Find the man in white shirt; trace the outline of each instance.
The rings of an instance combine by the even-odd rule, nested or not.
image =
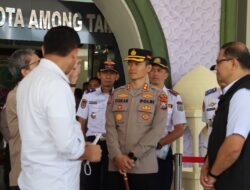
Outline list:
[[[61,190],[79,190],[79,180],[81,160],[86,159],[93,161],[99,161],[101,153],[99,145],[89,145],[85,146],[84,138],[79,124],[75,118],[75,102],[73,94],[71,90],[67,76],[77,62],[77,55],[80,45],[80,40],[78,34],[71,28],[64,26],[59,26],[49,30],[45,36],[42,49],[44,56],[38,67],[20,82],[17,91],[17,111],[21,138],[22,142],[21,155],[21,165],[22,169],[18,181],[20,189],[42,190],[46,189]]]
[[[176,91],[166,88],[164,82],[168,78],[169,74],[169,68],[167,62],[164,58],[160,57],[154,57],[152,60],[152,68],[149,73],[150,83],[162,90],[166,93],[168,102],[167,103],[167,121],[163,137],[160,140],[157,147],[158,150],[157,153],[159,169],[158,174],[158,183],[159,185],[158,190],[170,190],[172,182],[173,176],[173,157],[172,153],[171,144],[173,142],[183,135],[184,130],[184,126],[186,122],[186,119],[184,110],[182,100],[180,96]]]
[[[216,63],[216,72],[218,83],[226,84],[223,90],[223,94],[220,98],[213,122],[213,128],[209,138],[207,158],[204,165],[201,170],[200,181],[205,190],[222,189],[233,190],[237,189],[246,190],[250,189],[249,175],[250,159],[250,116],[249,118],[250,106],[250,56],[249,51],[245,44],[238,42],[230,42],[223,45],[220,49]]]

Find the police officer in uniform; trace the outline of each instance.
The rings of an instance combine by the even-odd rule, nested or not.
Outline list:
[[[159,168],[158,174],[159,186],[159,190],[170,190],[173,176],[173,158],[171,146],[171,143],[183,135],[184,129],[184,124],[186,123],[186,119],[184,110],[182,100],[180,96],[176,91],[166,88],[164,84],[165,80],[169,77],[169,70],[167,62],[164,58],[160,57],[154,57],[152,61],[152,69],[149,74],[150,82],[157,87],[161,89],[166,93],[168,102],[167,105],[167,123],[166,121],[164,136],[160,140],[157,147],[158,151],[157,152]]]
[[[202,111],[203,109],[202,117],[202,121],[206,123],[207,133],[207,137],[204,136],[202,132],[200,135],[200,142],[199,147],[200,155],[204,155],[204,151],[208,148],[207,147],[208,138],[211,132],[212,128],[213,119],[215,115],[215,112],[217,109],[218,104],[220,95],[222,94],[222,89],[218,87],[217,87],[210,89],[205,92],[205,98],[204,96]]]
[[[119,77],[117,65],[114,61],[106,61],[102,63],[101,62],[99,70],[97,74],[101,81],[101,86],[96,89],[91,89],[86,92],[83,96],[77,112],[77,115],[81,124],[83,132],[85,133],[87,141],[93,142],[97,134],[102,134],[102,135],[98,143],[101,147],[102,151],[102,158],[100,162],[96,163],[91,163],[91,175],[84,175],[83,190],[99,190],[106,189],[106,180],[108,165],[108,155],[106,141],[106,135],[105,124],[106,120],[105,116],[108,99],[113,87],[114,83]],[[87,121],[87,131],[85,128]]]
[[[156,146],[162,136],[166,123],[167,109],[167,97],[164,92],[146,82],[146,77],[152,67],[150,62],[151,60],[151,52],[147,50],[134,48],[129,49],[128,56],[125,60],[128,61],[128,74],[131,81],[130,83],[115,90],[111,100],[108,104],[106,115],[107,142],[109,154],[109,177],[108,181],[109,185],[109,190],[121,190],[125,189],[123,179],[123,175],[128,177],[128,183],[131,190],[155,190],[157,183],[157,178],[158,166],[156,154]]]

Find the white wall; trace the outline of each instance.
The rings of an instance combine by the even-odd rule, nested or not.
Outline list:
[[[214,64],[216,59],[219,48],[220,20],[220,16],[221,0],[150,0],[157,14],[164,32],[169,53],[170,62],[172,70],[172,77],[174,85],[180,78],[180,77],[194,68],[198,65],[209,67]]]

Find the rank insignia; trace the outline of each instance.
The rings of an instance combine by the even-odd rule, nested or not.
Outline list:
[[[148,90],[149,86],[146,82],[143,87],[143,90]]]
[[[177,110],[180,111],[184,111],[183,103],[181,102],[177,102]]]
[[[117,108],[118,110],[122,110],[123,108],[123,107],[120,103],[118,106],[117,104]]]
[[[142,110],[147,111],[151,110],[151,106],[145,105],[141,107]]]
[[[149,120],[150,119],[150,115],[147,113],[146,113],[142,114],[143,121],[144,120]]]
[[[121,98],[128,98],[128,94],[124,93],[120,93],[122,94],[118,94],[118,98],[120,99]]]
[[[86,107],[87,101],[86,99],[82,99],[81,104],[81,108],[84,109]]]
[[[96,113],[94,112],[91,113],[91,118],[94,119],[96,118]]]
[[[89,104],[97,104],[97,101],[89,101]]]
[[[122,121],[123,119],[123,118],[122,114],[118,113],[117,115],[116,113],[115,119],[116,117],[116,121]]]
[[[146,93],[141,96],[144,98],[153,98],[153,94],[150,93]]]

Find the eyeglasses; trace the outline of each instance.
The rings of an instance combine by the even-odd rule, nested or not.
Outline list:
[[[37,65],[40,63],[40,59],[37,60],[33,62],[29,63],[29,66],[34,64]]]
[[[224,59],[218,60],[217,58],[216,63],[217,64],[219,64],[225,61],[229,61],[233,59],[231,58],[227,58],[229,59]]]

